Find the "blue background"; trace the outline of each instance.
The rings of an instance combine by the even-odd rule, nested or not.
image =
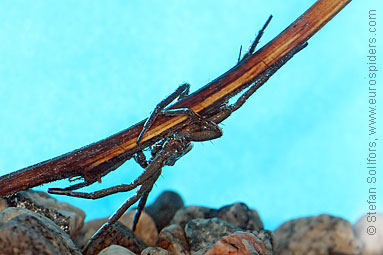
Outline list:
[[[167,1],[0,1],[0,174],[5,174],[64,153],[104,138],[147,117],[157,103],[176,89],[179,84],[189,82],[195,91],[236,64],[240,44],[246,49],[271,13],[275,16],[261,41],[262,45],[278,34],[315,2],[294,0],[248,1]],[[368,150],[368,81],[367,77],[368,9],[379,9],[381,2],[376,1],[353,1],[309,41],[309,46],[279,71],[237,112],[222,124],[224,136],[214,141],[195,144],[194,149],[172,167],[166,167],[149,198],[149,204],[163,191],[169,189],[179,192],[187,205],[199,205],[217,208],[227,204],[240,201],[258,210],[267,228],[273,229],[285,221],[297,217],[329,213],[354,222],[367,211],[366,158]],[[57,197],[84,209],[89,219],[110,215],[131,193],[115,195],[95,201],[64,197]],[[130,182],[143,171],[132,159],[89,190]],[[50,187],[64,187],[66,180],[37,188],[45,191]],[[380,173],[378,180],[380,187],[382,182]],[[380,212],[383,204],[380,194]]]

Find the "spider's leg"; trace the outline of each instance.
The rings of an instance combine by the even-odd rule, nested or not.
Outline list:
[[[241,60],[241,53],[242,47],[241,45],[238,61],[238,63],[248,58],[254,53],[255,49],[259,42],[266,28],[270,22],[272,18],[272,16],[271,14],[267,20],[264,25],[258,33],[255,39],[250,47],[248,51],[243,57]]]
[[[48,190],[58,190],[67,191],[71,191],[83,188],[84,187],[88,186],[96,182],[97,181],[85,181],[87,180],[83,181],[83,182],[72,185],[65,188],[51,188]]]
[[[136,143],[139,144],[143,138],[143,137],[145,133],[151,126],[157,117],[165,108],[167,106],[173,101],[177,98],[181,99],[187,96],[189,92],[190,86],[190,84],[185,83],[178,87],[176,91],[175,91],[170,95],[159,103],[157,105],[153,111],[150,116],[146,121],[142,130],[137,139]]]
[[[253,93],[265,83],[272,75],[290,59],[297,53],[303,49],[308,45],[306,42],[299,45],[294,48],[283,58],[267,68],[267,69],[256,77],[252,85],[240,96],[236,102],[221,109],[215,114],[208,119],[215,123],[220,123],[228,117],[235,111],[241,107]]]
[[[137,207],[137,209],[133,220],[132,229],[133,233],[135,231],[140,217],[145,207],[148,196],[153,187],[153,183],[150,188],[142,194],[141,198]]]
[[[121,192],[125,192],[130,191],[134,189],[141,184],[137,182],[134,182],[130,184],[124,184],[118,185],[108,188],[88,193],[86,192],[77,192],[70,190],[67,189],[51,188],[48,191],[49,194],[63,195],[88,199],[96,199],[104,197],[113,194]]]
[[[83,254],[87,254],[88,250],[91,248],[93,243],[98,239],[108,232],[110,226],[117,222],[120,217],[124,214],[129,207],[138,201],[141,196],[141,193],[137,192],[137,194],[131,197],[124,202],[120,207],[108,220],[89,240],[87,244],[85,246],[82,251]]]
[[[131,191],[139,186],[144,184],[147,180],[151,179],[158,169],[158,168],[162,168],[161,157],[156,161],[152,162],[139,177],[130,184],[123,184],[100,190],[89,193],[83,192],[77,192],[71,191],[74,189],[67,189],[69,188],[64,189],[54,188],[49,189],[48,192],[52,194],[65,195],[89,199],[96,199],[104,197],[115,193]],[[79,186],[81,185],[88,186],[80,182]]]
[[[158,170],[152,177],[152,178],[146,181],[140,188],[134,196],[126,200],[108,220],[90,239],[86,245],[83,250],[83,254],[87,254],[87,252],[92,245],[93,241],[94,242],[108,232],[109,228],[118,221],[125,212],[135,203],[139,200],[143,198],[143,197],[146,192],[149,193],[156,180],[157,180],[160,175],[161,171],[161,169]],[[145,201],[146,203],[146,200],[147,196],[146,196]],[[138,219],[137,217],[137,221],[138,223]]]

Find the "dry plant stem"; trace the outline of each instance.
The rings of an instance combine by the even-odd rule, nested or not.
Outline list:
[[[136,143],[139,135],[143,128],[145,120],[108,138],[69,153],[60,156],[0,177],[0,196],[5,196],[46,183],[66,178],[84,177],[86,185],[99,181],[101,177],[114,170],[124,162],[132,157],[135,153],[184,128],[190,120],[184,116],[158,116],[139,144]],[[279,35],[260,50],[253,54],[248,58],[240,62],[234,67],[199,90],[173,105],[170,109],[187,108],[206,118],[211,109],[223,103],[228,99],[252,84],[257,76],[282,58],[295,47],[305,42],[341,10],[345,6],[352,0],[319,0],[308,10]]]

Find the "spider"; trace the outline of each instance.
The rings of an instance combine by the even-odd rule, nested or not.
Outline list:
[[[235,103],[229,105],[228,99],[241,91],[238,91],[228,97],[223,99],[215,104],[201,115],[188,108],[182,109],[165,109],[169,104],[175,100],[181,100],[187,96],[190,89],[190,85],[186,83],[179,86],[177,90],[159,103],[145,123],[143,128],[137,139],[136,143],[139,144],[155,120],[160,115],[170,116],[181,115],[185,115],[189,120],[188,124],[178,131],[164,138],[154,145],[149,148],[151,152],[151,157],[148,161],[143,151],[139,151],[133,156],[136,161],[144,170],[140,176],[130,184],[123,184],[89,193],[72,191],[88,185],[86,182],[71,186],[63,189],[59,188],[51,188],[48,192],[52,194],[57,194],[92,199],[96,199],[116,193],[130,191],[137,188],[136,194],[126,200],[108,220],[91,238],[83,250],[85,254],[94,241],[106,234],[111,225],[117,222],[120,217],[134,204],[138,201],[137,210],[133,222],[132,230],[134,231],[140,216],[144,208],[149,194],[158,178],[161,175],[163,166],[173,166],[175,162],[190,151],[192,147],[192,142],[213,140],[222,136],[222,131],[218,124],[228,117],[235,111],[240,108],[253,93],[261,86],[282,66],[294,55],[307,46],[306,42],[288,52],[285,57],[269,67],[262,73],[253,80],[248,89],[239,97]],[[237,63],[244,61],[252,55],[259,40],[263,32],[272,17],[270,16],[246,54],[241,59],[241,49]]]

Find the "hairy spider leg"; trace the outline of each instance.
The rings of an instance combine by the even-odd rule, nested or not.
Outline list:
[[[164,143],[163,148],[150,163],[143,173],[138,179],[143,178],[139,182],[141,186],[135,195],[127,200],[109,219],[89,241],[87,245],[84,249],[87,250],[90,244],[99,237],[106,233],[109,227],[115,223],[129,208],[133,204],[140,200],[136,214],[134,218],[133,229],[135,229],[140,216],[145,206],[148,195],[162,171],[163,166],[168,165],[172,165],[181,157],[189,151],[191,146],[189,138],[184,134],[176,134],[167,138],[166,142]]]
[[[238,98],[236,102],[219,110],[219,111],[209,118],[212,122],[217,123],[221,122],[230,116],[233,112],[237,110],[248,100],[251,95],[267,81],[270,77],[290,59],[297,53],[306,47],[309,43],[305,42],[294,48],[283,58],[277,62],[270,66],[263,72],[255,78],[255,80],[251,86]]]
[[[88,251],[96,240],[108,233],[109,230],[112,225],[116,223],[127,210],[140,199],[145,192],[153,186],[156,180],[157,180],[161,173],[161,169],[159,169],[159,171],[154,175],[152,179],[147,180],[140,188],[135,195],[129,198],[117,209],[113,215],[111,215],[107,222],[90,238],[88,242],[85,246],[82,251],[83,254],[87,254]]]
[[[83,188],[84,187],[89,186],[98,181],[100,182],[101,176],[101,174],[97,174],[96,178],[92,178],[86,177],[86,172],[83,177],[79,176],[78,178],[84,178],[84,181],[67,187],[65,188],[52,188],[48,189],[48,193],[61,195],[62,193],[60,192],[65,191],[71,191]],[[105,170],[103,171],[103,175],[104,175],[116,169],[126,162],[131,157],[127,157],[123,155],[119,155],[116,160],[114,160],[113,164]]]
[[[146,121],[142,130],[137,139],[136,143],[139,144],[141,141],[145,133],[151,126],[157,117],[165,108],[167,106],[178,97],[178,101],[182,99],[188,95],[189,93],[190,88],[190,84],[186,83],[185,83],[181,85],[175,91],[166,98],[159,103],[157,105],[153,111],[150,116]]]
[[[142,194],[138,204],[137,209],[135,213],[132,225],[132,229],[133,233],[135,231],[140,217],[145,207],[149,194],[152,189],[154,184],[153,183],[149,189]]]
[[[153,162],[153,164],[149,165],[141,175],[130,184],[124,184],[118,185],[104,189],[88,193],[86,192],[78,192],[72,191],[75,185],[69,187],[65,189],[52,188],[47,191],[52,194],[65,195],[82,198],[89,199],[96,199],[104,197],[113,194],[121,192],[127,192],[132,190],[136,188],[144,183],[153,176],[153,174],[158,170],[154,167],[158,165],[158,162]],[[77,184],[78,186],[76,189],[90,185],[85,182],[83,183]]]
[[[267,20],[264,25],[258,33],[255,39],[251,45],[247,53],[244,55],[242,59],[241,60],[242,45],[240,46],[240,50],[237,64],[244,60],[248,58],[253,54],[255,49],[259,42],[266,28],[270,22],[272,18],[272,16],[271,14]]]

